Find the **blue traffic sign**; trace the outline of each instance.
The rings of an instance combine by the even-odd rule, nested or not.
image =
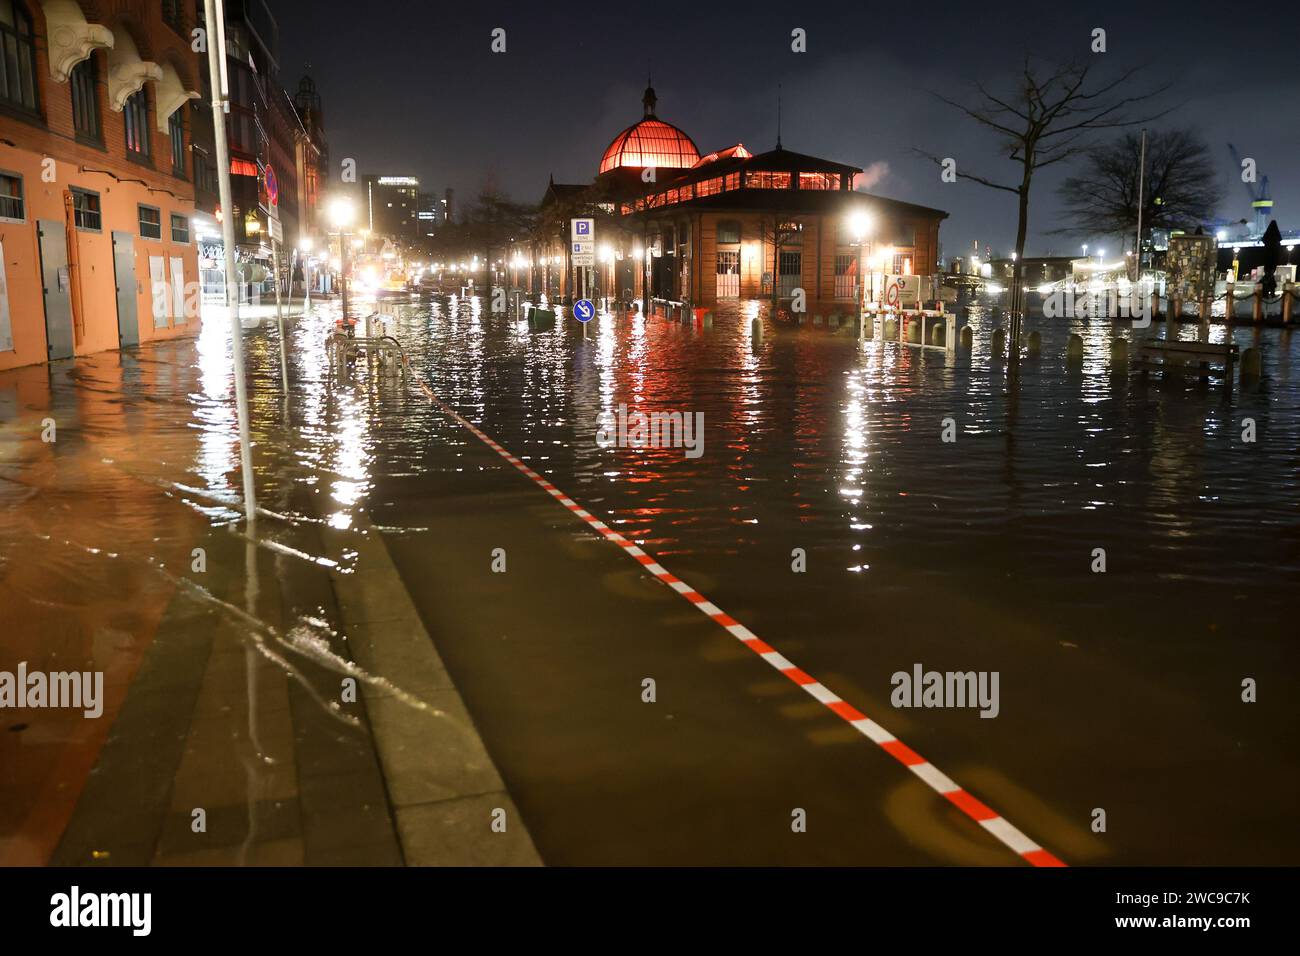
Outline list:
[[[578,321],[583,322],[590,321],[595,315],[595,309],[591,300],[583,299],[576,302],[573,307],[574,316]]]

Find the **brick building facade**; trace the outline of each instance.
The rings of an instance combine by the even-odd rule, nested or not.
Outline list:
[[[53,360],[198,331],[197,259],[191,221],[195,209],[191,136],[194,113],[184,107],[200,90],[201,57],[191,49],[193,5],[175,0],[0,0],[0,301],[0,369]]]

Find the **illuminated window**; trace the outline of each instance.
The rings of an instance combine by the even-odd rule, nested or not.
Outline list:
[[[792,178],[789,172],[750,172],[745,175],[747,188],[764,189],[790,189]]]
[[[724,190],[736,190],[740,188],[740,173],[738,172],[726,175],[724,183]]]
[[[721,177],[716,177],[695,184],[695,193],[697,197],[703,197],[716,194],[721,192],[723,188],[723,181]]]
[[[719,244],[730,243],[739,243],[741,240],[741,225],[739,221],[733,220],[723,220],[718,222],[717,227],[717,241]]]
[[[839,174],[814,172],[800,172],[799,177],[798,188],[802,190],[836,190],[840,188],[840,179]]]
[[[606,150],[599,169],[601,173],[621,167],[689,168],[699,161],[700,157],[694,143],[684,132],[661,120],[647,118],[620,133]]]
[[[128,157],[142,161],[149,161],[151,154],[150,132],[148,124],[148,100],[146,90],[143,88],[127,98],[123,111],[123,117],[125,132],[126,150]]]

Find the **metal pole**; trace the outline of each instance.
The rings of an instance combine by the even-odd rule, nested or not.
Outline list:
[[[341,250],[340,265],[340,273],[342,304],[342,313],[345,329],[347,325],[348,313],[348,275],[347,246],[345,232],[340,226],[340,246]]]
[[[304,271],[305,297],[303,311],[305,317],[310,310],[310,284],[311,280],[310,273],[310,251],[304,253],[303,265]]]
[[[229,109],[228,83],[226,74],[223,0],[204,0],[207,46],[216,157],[223,228],[226,298],[230,319],[232,339],[232,354],[240,444],[242,474],[246,520],[250,533],[255,521],[256,507],[249,430],[249,415],[243,353],[242,332],[238,309],[239,295],[234,262],[234,217],[225,116]]]
[[[1139,190],[1137,200],[1137,231],[1135,253],[1136,265],[1135,282],[1141,278],[1141,259],[1142,253],[1141,244],[1145,162],[1146,130],[1144,127],[1141,132],[1141,144],[1139,170]]]
[[[287,363],[286,328],[281,301],[280,275],[278,254],[279,250],[279,243],[272,237],[273,270],[275,281],[277,316],[277,325],[280,341],[280,359],[282,378],[282,388],[287,396],[288,390],[288,382]]]

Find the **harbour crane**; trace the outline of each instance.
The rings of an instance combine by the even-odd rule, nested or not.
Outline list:
[[[1242,181],[1250,196],[1254,217],[1249,238],[1256,239],[1263,235],[1272,216],[1273,201],[1270,193],[1268,176],[1264,175],[1256,183]],[[1239,175],[1243,165],[1243,160],[1235,146],[1228,142],[1228,147],[1233,157]]]

